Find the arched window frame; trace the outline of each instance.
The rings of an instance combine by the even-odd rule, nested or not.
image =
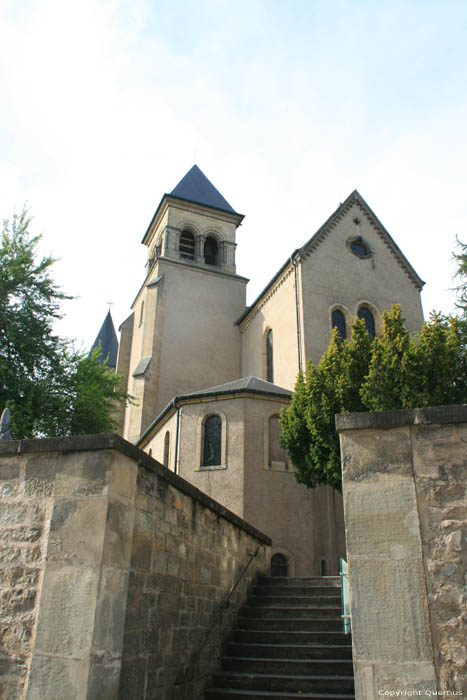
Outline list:
[[[164,437],[163,450],[163,458],[162,462],[165,467],[169,468],[170,463],[171,443],[171,437],[170,430],[166,430]]]
[[[218,236],[209,231],[206,236],[204,241],[203,250],[203,260],[205,264],[211,267],[219,267],[220,263],[220,253],[221,251],[220,246],[220,242]],[[216,247],[215,251],[215,262],[209,262],[206,258],[206,246],[209,241],[213,241]]]
[[[380,314],[378,310],[375,305],[370,302],[366,300],[361,300],[357,305],[355,309],[355,318],[359,318],[358,314],[361,309],[366,307],[371,313],[373,317],[375,330],[375,337],[379,336],[381,327],[381,323]]]
[[[207,411],[200,415],[198,419],[196,444],[197,464],[196,470],[203,471],[227,469],[227,420],[225,415],[222,411],[216,410],[214,411]],[[213,416],[218,416],[221,420],[221,464],[208,466],[203,464],[204,458],[204,429],[207,419]]]
[[[263,378],[267,381],[274,383],[274,334],[271,327],[266,327],[263,336]]]
[[[271,567],[271,563],[274,556],[278,554],[283,556],[287,559],[288,565],[288,577],[295,577],[295,560],[293,554],[289,551],[282,547],[278,548],[273,547],[271,552],[270,569]]]
[[[271,420],[274,419],[279,419],[280,415],[277,411],[265,417],[264,426],[264,469],[268,471],[280,471],[294,473],[290,468],[288,456],[285,450],[285,460],[271,460],[270,448],[271,448],[270,432]]]
[[[335,304],[329,308],[329,331],[330,336],[334,327],[333,322],[333,315],[336,310],[342,313],[344,317],[346,334],[345,339],[349,340],[351,324],[352,324],[352,315],[348,308],[341,304]]]

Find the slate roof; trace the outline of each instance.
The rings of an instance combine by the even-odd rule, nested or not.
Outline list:
[[[236,395],[234,394],[245,393],[269,395],[279,397],[290,398],[293,392],[289,390],[254,376],[250,376],[188,394],[178,396],[174,397],[156,417],[150,425],[143,433],[136,444],[140,445],[151,432],[159,422],[171,409],[175,409],[179,403],[187,400],[206,397]]]
[[[101,328],[90,350],[89,355],[90,356],[92,352],[100,343],[101,347],[101,353],[98,359],[100,362],[104,363],[108,355],[107,366],[114,368],[116,368],[117,363],[118,345],[118,341],[110,311],[109,310]]]
[[[250,376],[226,383],[191,393],[186,396],[193,397],[207,395],[229,393],[235,393],[243,391],[248,391],[252,393],[258,393],[280,395],[288,397],[292,396],[292,391],[254,376]],[[184,396],[179,396],[180,399],[187,398]]]
[[[207,178],[197,165],[193,166],[177,185],[170,193],[170,196],[200,204],[236,214],[237,213]]]

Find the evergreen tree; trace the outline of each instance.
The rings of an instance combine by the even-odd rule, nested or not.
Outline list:
[[[337,331],[333,331],[328,349],[316,367],[308,363],[305,378],[300,374],[289,408],[283,410],[281,416],[282,446],[287,449],[295,467],[297,480],[312,488],[324,482],[340,489],[341,477],[339,440],[335,427],[335,415],[341,413],[384,410],[462,403],[467,402],[467,355],[462,321],[455,317],[446,318],[434,313],[418,334],[410,335],[405,326],[399,305],[394,305],[390,312],[383,312],[381,334],[373,340],[366,331],[363,321],[357,319],[353,325],[351,342],[340,341]]]
[[[71,343],[58,337],[53,331],[53,322],[60,317],[60,303],[69,298],[54,283],[51,276],[52,257],[45,257],[36,262],[39,236],[31,237],[28,230],[31,221],[24,210],[20,215],[15,215],[11,222],[4,221],[0,249],[0,411],[8,405],[12,413],[12,434],[17,439],[44,435],[48,436],[103,432],[116,428],[113,416],[116,401],[124,401],[126,397],[120,386],[120,378],[98,361],[95,352],[90,359],[75,351]]]

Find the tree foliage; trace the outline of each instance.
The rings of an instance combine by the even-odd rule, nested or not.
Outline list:
[[[399,305],[394,305],[390,312],[383,312],[381,334],[373,340],[367,333],[363,321],[357,319],[353,325],[351,342],[339,340],[338,333],[334,329],[329,347],[316,367],[309,361],[305,375],[299,375],[290,407],[281,413],[282,445],[286,448],[295,467],[297,480],[312,488],[324,482],[340,489],[341,483],[340,454],[338,435],[335,429],[335,414],[352,412],[386,410],[461,403],[467,402],[467,356],[462,324],[458,318],[433,314],[418,334],[410,335],[405,326]]]
[[[96,360],[100,352],[95,352],[89,358],[76,351],[70,341],[60,339],[53,331],[54,321],[60,318],[60,306],[63,300],[70,299],[53,282],[50,271],[54,261],[50,256],[36,261],[39,236],[29,236],[30,219],[24,210],[20,215],[15,215],[11,222],[4,221],[0,246],[0,411],[7,405],[12,411],[12,434],[16,438],[107,432],[116,428],[117,424],[113,417],[116,403],[126,400],[118,375]]]

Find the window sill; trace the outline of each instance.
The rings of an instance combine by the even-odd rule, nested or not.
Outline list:
[[[221,470],[225,470],[227,469],[227,465],[223,465],[203,466],[199,466],[199,467],[194,470],[200,472],[210,471]]]

